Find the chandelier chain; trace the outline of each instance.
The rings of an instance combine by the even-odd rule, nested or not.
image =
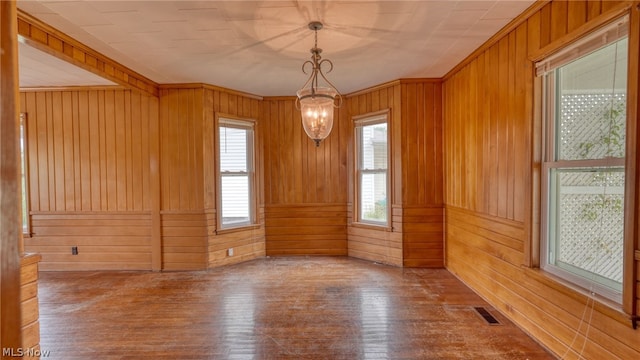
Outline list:
[[[317,48],[318,36],[318,31],[316,30],[314,30],[314,34],[315,38],[314,48],[318,49]]]

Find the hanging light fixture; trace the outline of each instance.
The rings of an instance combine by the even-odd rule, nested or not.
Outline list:
[[[323,28],[323,23],[315,21],[308,24],[309,29],[314,30],[315,40],[314,46],[310,51],[312,54],[311,59],[304,62],[302,66],[303,73],[307,75],[307,65],[312,66],[310,76],[302,88],[297,91],[296,108],[301,111],[302,121],[304,129],[308,136],[319,146],[320,142],[330,134],[333,124],[334,108],[339,108],[342,104],[342,97],[332,84],[325,76],[322,69],[323,64],[328,64],[327,74],[333,70],[333,63],[327,59],[322,59],[320,54],[323,50],[317,47],[317,31]],[[319,77],[323,79],[327,86],[319,86]],[[336,106],[336,99],[339,101]]]

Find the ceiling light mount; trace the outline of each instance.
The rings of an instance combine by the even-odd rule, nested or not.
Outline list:
[[[312,55],[310,60],[305,61],[302,66],[303,73],[307,74],[307,67],[311,65],[310,74],[308,79],[301,89],[297,91],[296,108],[301,111],[302,121],[304,129],[308,136],[319,146],[320,142],[330,134],[333,124],[334,108],[339,108],[342,104],[342,97],[331,82],[324,76],[323,65],[327,68],[326,73],[333,71],[333,63],[327,59],[322,59],[321,55],[322,49],[318,48],[317,43],[317,32],[323,28],[323,24],[318,21],[313,21],[308,24],[309,29],[314,31],[315,40],[314,47],[310,49]],[[323,84],[321,87],[321,80]]]
[[[308,24],[309,29],[315,31],[321,30],[323,27],[323,23],[322,23],[318,21],[313,21]]]

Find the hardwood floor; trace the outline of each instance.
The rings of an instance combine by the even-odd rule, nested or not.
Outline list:
[[[396,268],[344,257],[276,257],[261,259],[207,271],[189,272],[42,272],[39,285],[41,333],[41,349],[49,354],[48,359],[459,359],[554,359],[552,356],[445,270]],[[502,325],[489,325],[473,308],[478,306],[485,307]]]

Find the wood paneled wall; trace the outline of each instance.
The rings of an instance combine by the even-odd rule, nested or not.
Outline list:
[[[392,191],[390,201],[392,208],[391,229],[380,229],[352,224],[349,228],[349,252],[351,256],[402,266],[443,267],[443,180],[442,135],[442,86],[439,80],[418,79],[414,80],[401,80],[348,96],[347,102],[350,116],[357,116],[390,108],[390,127],[391,185]]]
[[[200,211],[204,209],[203,141],[204,119],[204,88],[198,88],[176,89],[166,88],[160,89],[160,141],[161,163],[160,171],[161,177],[161,211]]]
[[[285,204],[305,204],[346,203],[347,194],[344,184],[347,175],[346,158],[349,137],[348,126],[348,119],[344,119],[344,108],[336,109],[332,133],[317,147],[308,137],[302,127],[300,112],[295,107],[295,98],[265,98],[263,102],[265,163],[265,201],[266,205]]]
[[[133,269],[151,269],[151,224],[150,161],[155,156],[148,137],[157,127],[158,103],[155,97],[124,89],[102,88],[102,89],[31,91],[20,93],[21,111],[26,113],[31,225],[31,237],[25,240],[25,251],[41,253],[42,257],[41,270]],[[71,246],[78,246],[78,255],[71,255]]]
[[[147,187],[149,180],[149,128],[155,99],[132,91],[103,89],[99,90],[85,90],[21,92],[21,110],[27,113],[27,139],[29,154],[29,186],[31,197],[30,210],[35,213],[41,212],[90,211],[150,211],[150,196]]]
[[[147,213],[131,212],[104,212],[100,213],[62,212],[64,213],[38,214],[31,215],[32,231],[32,236],[25,239],[25,248],[27,252],[34,252],[42,255],[41,270],[151,270],[151,215]],[[78,255],[72,255],[71,247],[78,247]]]
[[[276,205],[266,206],[266,245],[267,255],[346,255],[346,237],[347,213],[345,204],[319,203],[312,204]]]
[[[348,228],[348,255],[352,257],[398,266],[402,266],[403,262],[402,225],[402,208],[398,207],[391,208],[392,214],[392,223],[394,226],[393,230],[374,228],[376,227],[357,225],[351,224]],[[349,218],[351,219],[353,215],[353,210],[351,206],[349,208]]]
[[[209,236],[208,252],[209,256],[209,267],[211,268],[224,265],[237,263],[265,256],[265,222],[264,207],[260,207],[257,214],[259,226],[251,227],[235,231],[219,233],[214,236]],[[234,256],[228,256],[227,249],[233,248],[234,252]],[[215,222],[209,221],[209,228],[215,227]]]
[[[523,18],[501,33],[448,75],[444,82],[444,129],[446,228],[446,266],[494,306],[556,354],[564,358],[607,359],[628,359],[640,357],[640,332],[632,329],[628,317],[620,311],[597,302],[590,308],[591,301],[588,297],[565,286],[539,271],[525,266],[538,250],[529,247],[534,227],[539,225],[533,222],[535,203],[532,193],[532,179],[540,164],[535,162],[534,143],[534,76],[530,56],[550,44],[569,41],[576,31],[620,8],[632,4],[616,1],[554,1],[549,3],[538,3]],[[638,44],[629,43],[631,51],[638,52]],[[632,12],[637,12],[635,1]]]
[[[45,254],[42,269],[100,267],[113,268],[118,266],[93,252],[123,237],[136,236],[138,240],[123,268],[144,268],[149,260],[153,269],[199,269],[248,259],[265,254],[297,254],[352,255],[397,265],[418,266],[442,266],[442,231],[440,190],[442,177],[440,108],[441,85],[432,81],[408,81],[351,96],[337,113],[332,135],[317,149],[304,133],[293,97],[262,98],[244,93],[202,84],[162,85],[140,82],[133,72],[100,62],[100,55],[22,13],[21,32],[32,42],[105,76],[158,96],[152,114],[140,112],[140,99],[152,99],[127,90],[38,91],[24,94],[24,100],[38,112],[36,129],[29,132],[30,153],[38,154],[31,164],[33,225],[37,235],[61,242],[53,244],[42,239],[31,240],[32,248],[56,251],[57,267],[47,263],[54,258]],[[386,108],[393,108],[393,120],[392,184],[393,231],[380,231],[348,226],[351,216],[349,177],[354,167],[348,164],[352,142],[351,116]],[[241,232],[216,231],[216,191],[213,129],[215,113],[257,119],[258,179],[258,210],[260,226]],[[95,221],[101,221],[100,240],[91,247],[80,238],[93,229]],[[78,258],[62,252],[73,243],[84,243]],[[90,216],[55,223],[61,212]],[[147,133],[134,120],[142,116],[155,130]],[[134,215],[131,229],[119,230],[126,215]],[[113,260],[122,254],[124,243],[111,246]],[[233,247],[235,256],[227,257],[227,250]]]
[[[347,155],[349,144],[350,129],[344,106],[335,112],[333,131],[318,147],[307,136],[302,127],[300,113],[295,107],[295,98],[265,98],[262,107],[263,121],[264,179],[266,230],[266,255],[304,255],[308,254],[323,255],[347,255],[346,215],[347,188]]]
[[[202,269],[207,268],[207,225],[204,210],[204,162],[203,158],[204,104],[204,88],[201,86],[192,88],[160,88],[160,149],[161,159],[160,163],[162,244],[162,268],[167,270]]]
[[[596,303],[586,325],[583,314],[590,299],[527,266],[530,262],[534,201],[531,189],[537,165],[533,148],[534,123],[532,55],[552,43],[570,41],[572,34],[625,6],[633,8],[633,26],[640,24],[636,2],[612,1],[540,1],[521,20],[514,23],[449,73],[442,83],[429,80],[402,80],[350,95],[338,113],[332,134],[317,149],[304,133],[292,98],[261,98],[205,85],[160,87],[159,98],[124,89],[95,89],[22,92],[21,99],[22,112],[27,112],[31,203],[32,237],[25,240],[26,250],[42,253],[41,269],[151,269],[156,242],[161,243],[162,269],[200,269],[241,261],[268,254],[319,254],[346,255],[403,266],[440,266],[442,262],[443,202],[446,206],[445,259],[448,268],[549,349],[568,358],[640,358],[640,332],[631,329],[628,318],[615,308]],[[258,181],[260,226],[241,231],[216,232],[213,120],[216,112],[257,119]],[[352,225],[352,117],[384,109],[391,109],[392,226],[390,231]],[[52,34],[30,30],[28,35],[55,50],[62,43]],[[100,64],[80,52],[73,53],[95,69]],[[154,193],[153,170],[159,168],[158,191]],[[638,41],[630,42],[630,51],[639,55]],[[79,256],[71,255],[70,246],[79,246]],[[234,247],[235,256],[228,257],[225,250]],[[148,91],[155,94],[154,83]]]
[[[447,205],[463,208],[523,223],[525,219],[525,196],[527,187],[531,138],[529,134],[531,130],[532,100],[532,64],[527,57],[527,27],[519,27],[490,48],[445,82],[445,126],[447,134],[446,161],[449,166],[447,173]]]
[[[442,85],[440,80],[402,80],[401,85],[402,113],[401,142],[403,166],[402,173],[402,203],[406,206],[418,206],[433,205],[442,207],[444,200],[442,180],[443,169],[442,146]]]
[[[205,160],[204,169],[205,179],[205,211],[207,215],[208,233],[208,266],[212,267],[240,262],[264,256],[265,252],[264,180],[264,165],[263,140],[265,129],[261,105],[262,98],[211,86],[207,86],[205,92],[205,105],[204,109],[205,129]],[[213,138],[214,133],[213,129],[215,117],[215,112],[236,117],[256,120],[255,133],[254,137],[256,154],[255,164],[257,196],[257,226],[237,231],[230,231],[216,232],[216,214],[215,165],[216,161],[213,150],[217,140]],[[234,249],[234,256],[227,256],[227,251],[230,247]]]
[[[207,249],[207,226],[206,217],[203,211],[176,210],[172,211],[162,211],[161,219],[162,229],[162,270],[199,270],[206,269],[208,260]]]
[[[235,234],[216,234],[215,221],[215,186],[213,148],[213,113],[218,112],[256,119],[260,118],[260,99],[212,87],[196,85],[160,89],[160,99],[134,91],[115,88],[25,91],[21,93],[22,111],[27,113],[27,135],[31,221],[32,236],[25,241],[27,250],[42,254],[41,270],[151,269],[155,252],[159,255],[158,269],[173,270],[202,269],[220,264],[240,261],[264,255],[264,225],[242,237]],[[225,259],[228,247],[238,247],[233,258]],[[259,151],[258,172],[262,173],[262,159]],[[78,255],[71,255],[71,246],[78,246]],[[258,135],[258,150],[263,146]],[[259,175],[258,180],[261,189],[263,179]],[[260,205],[263,197],[259,192]]]
[[[199,269],[243,261],[264,255],[264,220],[259,216],[260,225],[249,230],[216,232],[216,188],[214,148],[218,142],[214,139],[215,113],[257,120],[256,136],[258,188],[262,188],[263,165],[261,147],[260,98],[253,96],[211,86],[198,85],[164,86],[160,91],[161,182],[162,204],[162,239],[163,269]],[[263,211],[263,196],[260,190],[258,196],[258,213]],[[234,255],[230,258],[227,253],[228,248],[234,248]]]
[[[390,143],[388,147],[388,154],[391,160],[390,167],[391,194],[388,194],[387,205],[391,206],[392,216],[389,228],[383,228],[359,225],[352,222],[354,215],[353,207],[355,202],[353,191],[350,191],[349,214],[350,225],[348,229],[348,244],[349,256],[399,266],[403,265],[402,210],[402,151],[400,147],[402,140],[402,87],[400,82],[392,82],[348,96],[346,104],[349,110],[350,120],[354,117],[389,109],[388,130],[390,134]],[[349,189],[353,188],[355,166],[353,162],[353,155],[349,157]],[[350,134],[353,134],[353,122],[349,121]],[[349,136],[353,146],[353,135]]]
[[[161,266],[165,270],[198,269],[244,260],[265,254],[303,254],[348,255],[397,265],[418,266],[441,266],[442,253],[441,188],[441,126],[439,122],[440,84],[432,81],[414,82],[408,81],[349,98],[337,113],[332,135],[317,148],[303,131],[293,98],[270,98],[264,100],[240,93],[203,85],[186,85],[160,88],[160,100],[127,90],[99,89],[22,92],[22,102],[27,115],[33,239],[28,240],[29,249],[43,253],[44,270],[103,268],[148,269],[154,250],[154,201],[158,201]],[[349,174],[354,170],[347,163],[352,134],[351,116],[392,107],[393,159],[393,232],[347,226],[349,219]],[[260,225],[250,231],[218,233],[215,224],[216,190],[213,128],[215,113],[257,119],[256,138]],[[153,143],[159,143],[159,195],[150,190]],[[159,117],[156,132],[147,131],[154,115]],[[79,246],[79,256],[71,255],[70,246]],[[234,248],[234,257],[227,257],[228,248]]]
[[[402,171],[401,187],[402,191],[402,204],[403,262],[403,266],[442,267],[444,263],[444,214],[443,169],[442,92],[441,80],[403,80],[401,85],[402,103],[401,145]]]

